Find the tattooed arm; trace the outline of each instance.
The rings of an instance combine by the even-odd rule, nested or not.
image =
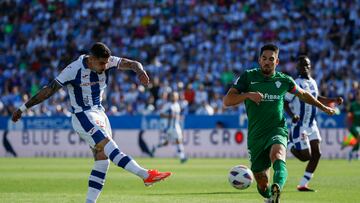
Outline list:
[[[149,82],[149,78],[141,63],[137,61],[132,60],[124,58],[122,58],[120,63],[118,67],[121,70],[131,70],[135,72],[138,76],[139,79],[142,84],[146,86]]]
[[[60,84],[54,80],[47,86],[44,86],[37,94],[30,98],[30,100],[28,101],[21,107],[14,112],[12,116],[12,120],[15,122],[19,120],[24,110],[36,105],[42,102],[47,99],[55,93],[60,89],[63,87]]]

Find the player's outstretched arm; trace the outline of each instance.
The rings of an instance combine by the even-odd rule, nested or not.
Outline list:
[[[43,87],[37,94],[30,98],[30,100],[28,101],[15,111],[12,116],[12,121],[16,122],[17,121],[21,118],[22,112],[29,108],[38,104],[42,102],[47,99],[55,93],[60,89],[63,87],[60,84],[54,80],[53,81],[49,83],[49,85]]]
[[[235,106],[243,102],[247,99],[249,99],[256,103],[257,104],[259,104],[263,97],[263,95],[259,92],[253,92],[239,93],[239,91],[235,88],[231,87],[233,88],[230,88],[226,95],[224,96],[223,100],[223,104],[226,108],[227,107]]]
[[[138,76],[138,78],[142,84],[146,86],[149,82],[149,78],[141,63],[137,61],[131,60],[126,58],[122,58],[118,68],[122,70],[131,70],[135,72]]]
[[[318,96],[318,100],[325,105],[329,106],[329,104],[334,102],[335,103],[338,105],[341,105],[343,103],[343,99],[342,97],[330,98],[322,96]]]
[[[328,107],[323,104],[308,92],[298,87],[296,92],[295,93],[296,96],[298,96],[300,100],[306,103],[313,105],[317,107],[329,115],[334,115],[335,113],[335,109]]]

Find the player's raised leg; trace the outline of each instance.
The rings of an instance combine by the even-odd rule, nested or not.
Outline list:
[[[148,170],[142,167],[133,159],[129,156],[119,150],[118,146],[116,144],[112,139],[106,138],[105,139],[98,143],[96,148],[100,150],[103,149],[104,153],[112,162],[118,166],[123,168],[131,173],[132,173],[138,176],[144,180],[144,185],[149,186],[170,176],[172,174],[169,172],[159,172],[156,170]]]

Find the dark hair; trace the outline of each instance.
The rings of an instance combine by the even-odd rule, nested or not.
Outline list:
[[[310,58],[306,55],[301,55],[298,57],[298,61],[308,59],[306,58]]]
[[[276,45],[272,44],[268,44],[264,45],[262,48],[261,46],[260,57],[265,50],[270,50],[276,52],[277,54],[279,53],[279,49]]]
[[[90,51],[91,55],[95,56],[97,58],[109,58],[111,56],[111,52],[109,48],[103,43],[99,42],[97,42],[91,47]]]

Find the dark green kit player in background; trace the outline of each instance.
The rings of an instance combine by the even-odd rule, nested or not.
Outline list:
[[[280,194],[284,186],[288,174],[285,161],[286,155],[287,138],[288,134],[283,107],[285,93],[289,92],[298,96],[300,100],[315,106],[330,115],[335,114],[335,110],[322,104],[308,92],[298,87],[291,77],[279,72],[274,71],[279,62],[278,56],[279,52],[278,47],[272,44],[268,44],[261,48],[259,59],[260,68],[245,71],[235,82],[223,99],[224,106],[228,107],[238,105],[244,101],[248,118],[248,141],[247,145],[251,164],[251,170],[253,171],[259,193],[266,198],[265,202],[279,202]],[[269,170],[272,164],[274,172],[273,179],[273,183],[270,188],[269,179]]]
[[[358,153],[360,142],[359,143],[360,137],[360,89],[358,89],[356,93],[356,100],[353,102],[351,104],[347,115],[349,123],[349,130],[353,136],[357,139],[357,143],[354,145],[352,149],[349,153],[349,161],[351,161],[353,157],[358,158]]]

